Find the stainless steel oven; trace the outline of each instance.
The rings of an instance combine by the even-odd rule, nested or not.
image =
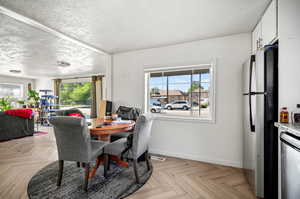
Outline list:
[[[282,132],[280,137],[281,143],[281,183],[282,195],[282,199],[300,199],[300,137],[298,137],[292,134],[286,132]]]

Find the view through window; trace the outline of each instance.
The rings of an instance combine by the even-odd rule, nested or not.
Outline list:
[[[23,86],[20,84],[1,83],[0,84],[0,98],[9,96],[10,97],[11,97],[15,99],[23,98]]]
[[[212,76],[211,71],[209,66],[205,68],[186,70],[180,69],[162,72],[158,71],[148,73],[148,98],[147,102],[148,111],[159,114],[182,116],[186,116],[199,117],[209,119],[212,117],[211,111],[211,106],[213,102],[211,101],[213,92],[212,91],[211,82]]]
[[[63,109],[77,108],[83,112],[87,119],[90,118],[91,106],[91,81],[85,81],[79,82],[81,81],[78,81],[74,82],[62,82],[60,89],[60,108]]]

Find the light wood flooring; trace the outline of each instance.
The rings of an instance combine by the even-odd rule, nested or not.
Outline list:
[[[154,171],[152,176],[146,185],[142,187],[139,191],[127,198],[130,199],[166,199],[170,198],[175,199],[256,199],[251,193],[243,175],[241,169],[216,165],[194,161],[180,159],[167,157],[166,161],[163,162],[152,160]],[[49,134],[23,138],[0,143],[0,199],[23,199],[27,198],[27,185],[32,176],[39,170],[53,161],[57,160],[57,156],[55,140],[51,129]]]

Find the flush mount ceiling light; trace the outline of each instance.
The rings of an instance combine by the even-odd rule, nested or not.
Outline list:
[[[13,69],[11,70],[9,70],[9,72],[14,73],[21,73],[21,70]]]
[[[57,65],[60,67],[69,67],[71,64],[67,62],[63,61],[57,61]]]

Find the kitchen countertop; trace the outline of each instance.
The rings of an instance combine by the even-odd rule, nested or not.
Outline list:
[[[274,125],[280,129],[282,131],[286,131],[299,137],[300,137],[300,125],[296,125],[298,126],[288,123],[282,123],[276,122]]]

